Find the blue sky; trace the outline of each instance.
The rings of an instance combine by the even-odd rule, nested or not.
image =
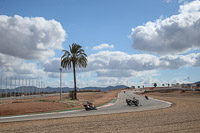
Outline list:
[[[146,1],[142,0],[138,1],[130,0],[58,0],[33,0],[35,1],[19,0],[15,1],[11,0],[0,0],[0,15],[1,34],[4,39],[0,41],[1,50],[0,51],[0,59],[1,75],[6,75],[12,77],[35,79],[41,79],[45,81],[50,85],[59,86],[59,62],[62,55],[61,49],[68,49],[68,45],[75,43],[82,45],[88,56],[88,68],[78,70],[78,83],[80,87],[89,86],[103,86],[124,84],[125,85],[142,85],[149,86],[156,82],[160,84],[167,83],[178,83],[188,82],[188,76],[191,82],[199,81],[198,75],[200,74],[199,64],[200,55],[199,51],[200,45],[200,35],[196,27],[200,26],[200,4],[199,0],[192,1],[180,0],[158,0]],[[73,86],[72,70],[66,70],[64,73],[64,86]],[[7,64],[4,60],[8,60]]]

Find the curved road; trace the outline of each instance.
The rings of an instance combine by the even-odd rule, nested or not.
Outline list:
[[[16,116],[0,117],[0,122],[9,122],[20,121],[33,120],[48,119],[57,118],[70,117],[81,116],[98,115],[103,114],[120,113],[131,112],[140,111],[157,109],[162,108],[170,107],[171,105],[171,103],[163,101],[150,98],[147,100],[142,96],[137,95],[132,91],[126,91],[125,94],[123,90],[122,92],[118,94],[118,97],[116,102],[112,104],[112,103],[99,107],[98,106],[98,110],[85,111],[84,109],[79,110],[67,111],[60,112],[46,113],[37,114],[23,115]],[[137,106],[127,106],[126,102],[126,98],[132,99],[134,97],[140,101],[141,105],[142,106],[135,107]]]

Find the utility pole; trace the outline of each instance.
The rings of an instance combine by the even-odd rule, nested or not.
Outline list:
[[[58,69],[60,70],[60,100],[62,100],[62,68]]]

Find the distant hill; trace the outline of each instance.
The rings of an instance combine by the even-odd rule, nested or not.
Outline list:
[[[38,91],[36,92],[41,92],[56,93],[60,92],[60,87],[52,88],[54,87],[48,87],[40,89],[35,87],[36,86],[31,86],[25,87],[27,86],[21,86],[23,87],[18,87],[15,89],[6,89],[8,90],[2,89],[2,93],[5,93],[7,90],[7,93],[11,92],[15,92],[16,89],[16,92],[22,93],[23,90],[23,93],[27,93],[31,92],[30,93],[34,92]],[[106,91],[118,89],[127,88],[127,86],[121,85],[119,85],[117,86],[100,87],[91,87],[77,88],[77,90],[97,90]],[[64,87],[62,88],[62,92],[68,92],[74,90],[74,88]]]
[[[200,84],[200,81],[196,82],[193,84]]]
[[[118,89],[125,88],[128,86],[121,85],[117,85],[119,86],[115,86],[101,87],[88,87],[78,89],[80,90],[99,90],[106,91]],[[73,88],[72,89],[73,91]]]

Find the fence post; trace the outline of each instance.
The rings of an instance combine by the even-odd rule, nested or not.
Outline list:
[[[41,80],[41,94],[43,94],[43,84]]]
[[[30,95],[30,78],[29,80],[29,97]]]
[[[46,92],[45,81],[44,83],[44,94]]]
[[[26,81],[26,92],[25,90],[26,94],[25,94],[27,97],[27,78]]]
[[[6,77],[6,88],[5,93],[6,91],[5,96],[6,98],[7,96],[7,75]]]
[[[36,96],[37,94],[37,79],[36,81]]]
[[[10,98],[12,95],[12,77],[10,77]]]
[[[33,92],[34,80],[32,80],[32,94],[33,96]]]
[[[18,91],[17,95],[19,96],[20,90],[20,79],[18,79]]]
[[[15,79],[15,88],[14,95],[16,98],[16,76]]]
[[[45,95],[45,82],[43,82],[43,89]]]

